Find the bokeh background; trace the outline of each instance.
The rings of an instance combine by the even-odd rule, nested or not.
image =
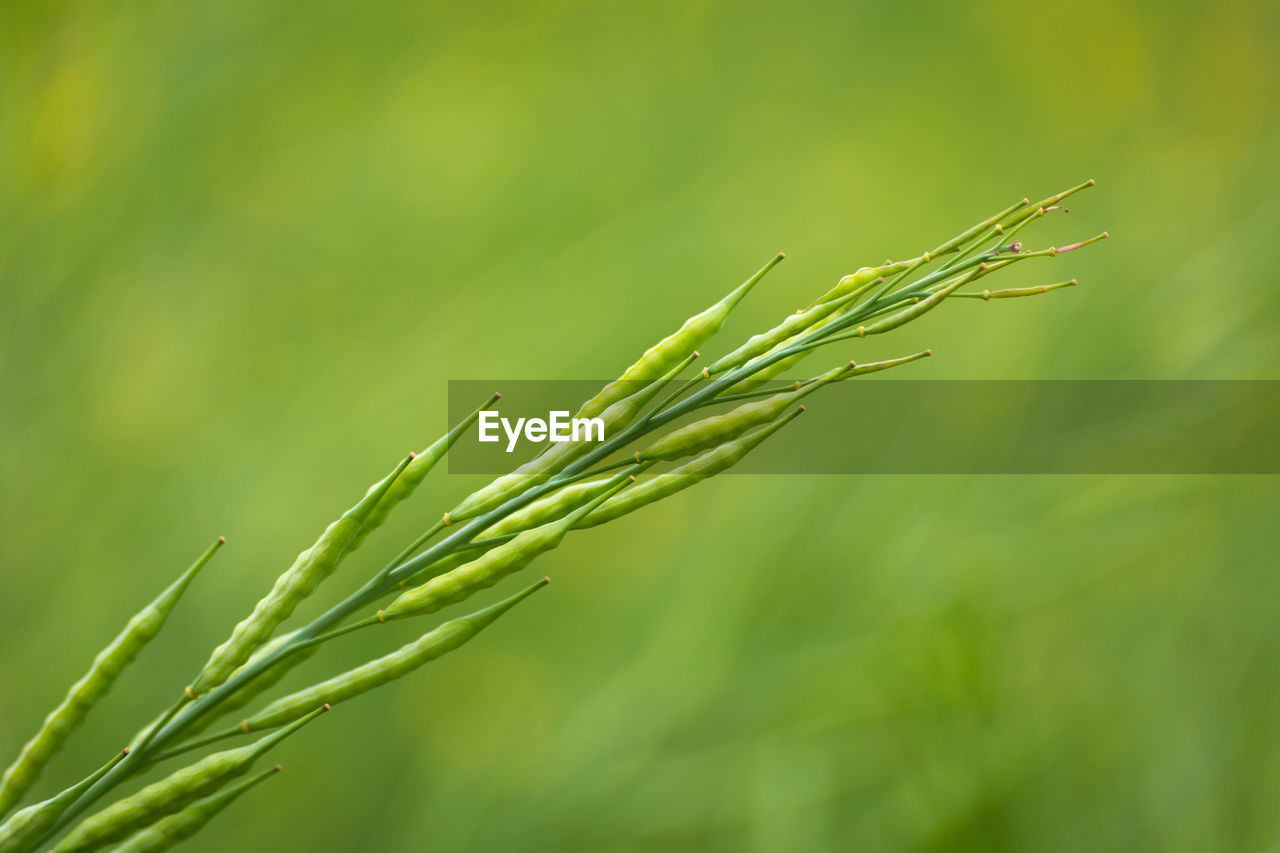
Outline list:
[[[931,345],[938,357],[909,369],[929,378],[1280,378],[1278,6],[1268,2],[678,3],[231,3],[6,3],[0,10],[0,745],[5,762],[123,621],[219,533],[231,540],[164,631],[41,783],[42,794],[77,778],[167,702],[294,555],[405,451],[425,445],[442,427],[449,378],[603,378],[784,248],[790,257],[731,319],[720,350],[803,304],[855,267],[920,251],[1023,195],[1039,197],[1091,177],[1099,184],[1029,238],[1046,246],[1109,229],[1113,240],[1038,268],[1026,284],[1077,276],[1083,286],[1032,301],[959,304],[843,357],[898,354]],[[1275,477],[738,477],[703,485],[643,514],[574,537],[537,567],[556,583],[459,653],[333,714],[279,749],[286,771],[189,844],[189,850],[1275,850],[1280,843],[1280,706]],[[306,607],[313,614],[435,518],[474,478],[440,475]],[[356,636],[296,673],[295,686],[392,646],[400,635]]]

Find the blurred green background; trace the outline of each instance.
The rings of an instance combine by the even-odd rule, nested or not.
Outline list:
[[[803,304],[855,267],[918,252],[1015,199],[1098,179],[1065,216],[1029,232],[1032,245],[1059,244],[1109,228],[1113,240],[1036,268],[1026,284],[1077,276],[1083,286],[1034,301],[959,304],[842,357],[898,354],[931,345],[938,357],[899,374],[933,378],[1280,378],[1278,268],[1280,15],[1274,2],[965,3],[344,4],[6,3],[0,10],[0,746],[6,762],[121,622],[220,533],[231,543],[37,790],[44,794],[78,777],[167,702],[294,555],[396,459],[439,434],[448,378],[605,377],[784,248],[790,257],[734,315],[716,352]],[[287,771],[192,842],[190,850],[1275,850],[1280,844],[1280,705],[1275,477],[745,477],[708,483],[644,513],[576,536],[534,568],[556,583],[456,655],[334,714],[278,751]],[[305,608],[312,614],[395,551],[475,479],[439,476]],[[392,646],[388,633],[355,637],[295,673],[295,686]]]

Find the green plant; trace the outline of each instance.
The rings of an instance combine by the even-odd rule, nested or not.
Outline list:
[[[275,632],[419,483],[497,395],[420,454],[410,454],[302,552],[250,614],[214,652],[172,706],[134,736],[130,748],[57,797],[17,813],[0,827],[0,850],[40,851],[69,828],[57,851],[89,851],[124,840],[126,849],[159,849],[196,831],[248,785],[234,783],[273,745],[330,706],[382,685],[464,644],[546,581],[495,605],[445,623],[399,650],[270,703],[238,724],[202,737],[209,725],[264,695],[286,672],[342,634],[428,613],[465,600],[558,546],[571,530],[603,524],[728,469],[805,410],[798,402],[823,387],[929,356],[929,351],[865,365],[850,362],[784,388],[761,387],[827,344],[890,332],[955,297],[991,299],[1037,295],[1075,282],[999,291],[961,292],[961,288],[1016,263],[1075,250],[1106,236],[1041,251],[1025,251],[1015,235],[1091,181],[1032,205],[1024,199],[916,258],[857,270],[805,308],[748,341],[683,382],[678,379],[740,301],[785,256],[778,254],[745,283],[654,346],[581,408],[579,417],[600,416],[612,436],[597,444],[578,442],[557,445],[463,499],[365,583],[313,621],[279,637]],[[221,541],[130,623],[95,662],[7,772],[0,790],[0,817],[21,800],[47,761],[161,624]],[[213,753],[72,825],[99,800],[141,772],[223,739],[276,729],[250,746]],[[646,438],[704,409],[733,403],[737,407]],[[649,474],[658,462],[681,462],[669,471]]]

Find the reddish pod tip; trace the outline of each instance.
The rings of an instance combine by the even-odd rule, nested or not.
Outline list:
[[[1079,282],[1075,279],[1071,279],[1073,280],[1070,280],[1070,285],[1072,286],[1076,286]]]
[[[331,705],[328,703],[324,703],[322,706],[323,711],[327,712],[331,710]]]
[[[416,453],[412,451],[410,451],[408,455],[409,459],[412,460],[416,458]]]
[[[122,755],[124,756],[128,756],[131,752],[130,748],[126,747],[122,749]]]
[[[805,405],[801,405],[798,410],[799,412],[803,412],[807,410]]]
[[[217,541],[219,545],[227,543],[226,542],[226,537],[224,536],[220,536]]]
[[[850,360],[849,364],[849,368],[854,368],[858,365],[857,364],[855,360]]]
[[[1029,198],[1025,196],[1021,203],[1025,205],[1029,204]]]
[[[926,348],[925,355],[928,356],[932,356],[932,352],[931,348],[927,349]]]
[[[1093,186],[1096,185],[1096,181],[1094,179],[1090,179],[1088,183],[1089,183],[1089,186]]]
[[[541,580],[544,585],[548,584],[552,581],[551,580],[549,576],[543,576],[545,577]]]
[[[494,400],[500,399],[502,395],[501,392],[495,391],[492,396]]]
[[[273,766],[272,771],[277,773],[281,771],[283,769],[281,764],[277,764]]]

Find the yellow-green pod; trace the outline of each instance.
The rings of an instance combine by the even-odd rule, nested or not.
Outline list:
[[[17,804],[39,775],[47,763],[102,697],[109,691],[120,674],[158,633],[175,605],[195,577],[226,540],[220,537],[203,555],[160,595],[130,619],[124,628],[95,658],[88,672],[72,685],[62,702],[48,714],[36,735],[25,744],[17,759],[6,771],[0,784],[0,817]]]
[[[278,700],[243,722],[240,728],[250,731],[272,728],[295,720],[319,703],[337,704],[397,679],[463,645],[507,611],[548,583],[550,579],[545,578],[513,596],[469,615],[448,621],[416,640],[391,653],[325,681]]]
[[[404,592],[379,613],[377,618],[383,621],[430,613],[467,598],[479,590],[493,585],[503,578],[522,569],[540,555],[557,547],[575,523],[634,478],[627,473],[613,478],[611,489],[562,519],[522,532],[508,542],[496,547],[474,560]]]
[[[129,750],[125,749],[112,758],[107,764],[85,779],[51,798],[18,811],[0,826],[0,853],[21,853],[33,845],[53,828],[55,824],[69,806],[128,754]]]
[[[484,487],[471,494],[445,515],[447,523],[469,519],[489,511],[527,489],[545,482],[594,447],[584,440],[554,444],[544,453],[520,466],[510,473],[496,478]],[[630,423],[665,385],[699,355],[695,350],[669,370],[661,381],[645,385],[626,397],[611,404],[599,417],[603,424],[601,432],[607,438]]]
[[[73,829],[55,848],[55,853],[88,853],[125,838],[165,816],[182,810],[198,800],[216,792],[233,779],[250,771],[255,761],[275,745],[328,708],[320,707],[312,710],[292,725],[263,737],[251,745],[215,753],[158,781],[88,817]]]
[[[502,396],[495,392],[484,404],[461,421],[435,442],[412,458],[399,474],[388,475],[389,483],[379,483],[370,488],[370,492],[383,491],[383,497],[374,505],[352,539],[346,553],[354,552],[372,532],[382,525],[389,514],[398,504],[409,498],[436,464],[445,456],[456,440],[476,422],[481,412],[492,406]]]
[[[673,460],[719,446],[740,436],[754,427],[771,422],[787,408],[823,386],[848,376],[857,365],[850,362],[808,382],[797,389],[784,391],[761,400],[745,403],[724,414],[712,416],[686,425],[658,439],[639,454],[642,460]]]
[[[199,800],[176,814],[171,815],[132,835],[124,842],[115,848],[111,853],[159,853],[194,835],[234,801],[250,789],[281,770],[282,766],[278,764],[270,769],[230,786],[225,790]]]
[[[681,328],[646,351],[641,358],[625,370],[619,379],[607,385],[594,397],[583,405],[577,417],[593,417],[629,393],[628,383],[658,379],[716,334],[731,311],[773,266],[786,256],[780,252],[753,276],[718,302],[686,321]]]
[[[860,268],[853,273],[843,277],[806,310],[810,310],[818,305],[839,300],[845,297],[855,298],[859,294],[865,292],[882,278],[899,273],[909,268],[920,259],[914,258],[897,262],[889,262],[881,266]]]
[[[577,529],[592,527],[612,520],[684,489],[696,483],[721,473],[734,465],[753,449],[804,411],[803,405],[779,420],[711,450],[669,471],[640,482],[636,486],[610,498],[573,525]]]
[[[482,533],[480,539],[521,532],[561,517],[612,488],[614,481],[607,476],[599,479],[572,483],[510,514]]]
[[[278,625],[290,616],[299,603],[309,596],[321,582],[334,572],[383,497],[415,457],[411,454],[388,477],[371,487],[362,500],[327,527],[316,542],[298,556],[290,568],[277,579],[271,591],[257,603],[252,613],[235,627],[230,638],[216,648],[189,691],[199,695],[222,684],[268,640]]]

